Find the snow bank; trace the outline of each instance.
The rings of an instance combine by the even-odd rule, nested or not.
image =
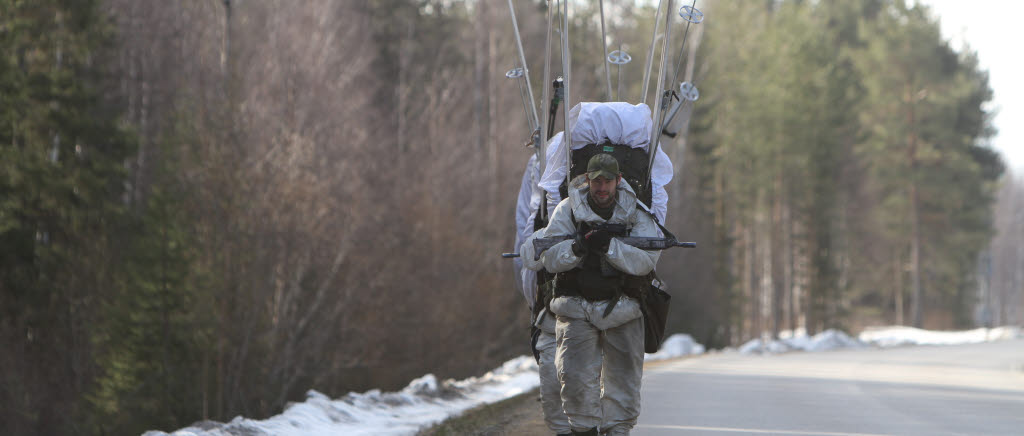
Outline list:
[[[1020,327],[1014,327],[982,328],[964,331],[932,331],[902,326],[892,326],[888,327],[871,327],[864,330],[859,336],[860,341],[874,344],[883,347],[910,345],[951,345],[988,342],[1007,339],[1024,338]]]
[[[644,360],[651,361],[663,360],[690,355],[699,355],[705,353],[705,347],[697,342],[688,334],[673,334],[663,342],[661,349],[656,353],[650,354],[646,354]]]
[[[900,326],[890,327],[868,327],[855,339],[838,330],[830,329],[809,338],[802,329],[795,332],[781,332],[779,340],[770,340],[754,339],[740,346],[737,351],[744,354],[776,354],[794,351],[823,351],[874,346],[884,348],[888,347],[912,345],[954,345],[987,342],[1007,339],[1024,338],[1021,327],[1004,327],[988,329],[984,328],[966,331],[932,331]]]
[[[536,388],[539,384],[537,366],[532,357],[522,356],[505,363],[500,367],[480,377],[473,377],[459,381],[449,380],[439,383],[434,375],[429,374],[414,380],[399,392],[383,393],[376,389],[363,393],[350,393],[334,401],[319,392],[309,390],[305,402],[289,404],[283,413],[261,421],[237,417],[228,423],[222,423],[207,421],[170,433],[171,436],[265,436],[390,435],[412,435],[422,428],[439,422],[473,407],[502,400]],[[168,436],[162,431],[148,431],[142,436]]]
[[[866,346],[856,339],[852,338],[843,332],[838,330],[831,329],[820,333],[811,338],[806,344],[801,344],[804,351],[824,351],[845,348],[858,348]]]
[[[830,329],[811,337],[800,331],[795,334],[788,332],[781,334],[779,340],[764,341],[760,339],[754,339],[740,346],[738,352],[745,354],[761,353],[766,354],[776,354],[794,351],[824,351],[847,348],[859,348],[867,346],[860,341],[851,337],[839,330]]]
[[[412,435],[421,429],[440,422],[473,407],[496,402],[537,388],[539,384],[538,369],[533,357],[521,356],[482,376],[459,381],[449,380],[440,383],[433,374],[428,374],[412,381],[401,391],[384,393],[379,390],[371,390],[364,393],[350,393],[336,400],[314,390],[308,391],[305,402],[288,404],[282,413],[263,421],[237,417],[227,423],[204,421],[168,434],[161,431],[147,431],[143,436],[320,436],[344,434],[353,436],[388,435]],[[675,334],[666,339],[659,353],[645,355],[645,360],[661,360],[704,353],[705,347],[686,334]]]
[[[795,350],[791,347],[786,342],[781,340],[777,341],[764,341],[761,339],[754,339],[745,343],[738,348],[738,351],[743,354],[778,354]]]

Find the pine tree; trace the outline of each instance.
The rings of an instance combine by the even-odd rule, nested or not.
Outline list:
[[[96,1],[4,2],[0,30],[4,56],[0,60],[0,196],[0,306],[4,310],[0,338],[14,360],[3,360],[3,403],[15,405],[0,411],[5,434],[68,434],[140,432],[157,425],[170,427],[201,417],[203,383],[181,383],[202,371],[206,319],[197,285],[202,275],[192,269],[194,244],[186,230],[187,212],[180,209],[182,193],[170,183],[153,190],[143,207],[128,209],[126,161],[137,152],[137,140],[98,91],[105,69],[105,55],[113,34]],[[173,171],[169,160],[163,170]]]
[[[872,177],[868,188],[881,202],[873,218],[885,228],[879,239],[891,243],[889,250],[897,255],[897,264],[907,264],[910,288],[910,323],[917,327],[925,326],[925,314],[930,313],[948,325],[956,318],[962,325],[964,303],[956,301],[970,283],[976,254],[991,230],[989,219],[993,183],[1001,171],[1001,165],[991,151],[978,144],[988,133],[986,115],[981,105],[992,97],[985,77],[970,56],[961,57],[942,39],[937,22],[929,18],[923,6],[909,7],[902,2],[893,2],[865,32],[867,45],[857,59],[858,68],[865,77],[865,102],[861,113],[867,139],[859,146],[859,154],[869,167]],[[897,301],[902,300],[902,289],[896,289]]]
[[[75,419],[81,412],[80,395],[87,390],[94,371],[89,337],[96,301],[105,294],[111,275],[112,234],[124,211],[121,201],[125,175],[123,161],[135,151],[135,140],[118,124],[116,116],[104,107],[90,84],[97,79],[95,58],[110,35],[93,2],[3,1],[0,22],[3,55],[0,59],[0,190],[0,247],[0,298],[4,312],[0,331],[12,361],[3,361],[4,404],[16,405],[0,412],[9,433],[61,434],[73,432]]]
[[[210,416],[207,409],[212,373],[211,363],[215,304],[211,293],[212,275],[197,264],[199,243],[190,225],[196,218],[182,206],[189,191],[175,177],[181,166],[169,146],[189,140],[188,132],[173,132],[182,136],[166,136],[162,147],[163,153],[141,212],[126,218],[121,227],[117,244],[125,249],[118,266],[118,274],[100,308],[101,317],[94,330],[93,341],[97,351],[96,360],[102,371],[88,397],[92,410],[90,423],[97,434],[136,434],[155,428],[171,429]]]

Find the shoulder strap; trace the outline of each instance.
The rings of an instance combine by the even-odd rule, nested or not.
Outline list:
[[[576,231],[577,233],[581,231],[581,225],[575,218],[574,212],[572,208],[570,206],[570,219],[573,227]]]
[[[654,221],[667,238],[674,239],[672,240],[677,240],[677,239],[674,234],[673,234],[666,228],[658,222],[657,218],[652,215],[652,218],[654,218]]]
[[[666,228],[660,223],[656,215],[641,201],[637,201],[637,203],[641,210],[642,210],[648,214],[663,233],[665,237],[677,240],[674,234],[673,234]]]

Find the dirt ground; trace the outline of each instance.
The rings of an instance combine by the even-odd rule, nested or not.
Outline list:
[[[539,390],[535,389],[529,392],[497,403],[482,406],[468,411],[459,416],[451,418],[431,428],[419,432],[418,436],[447,436],[464,435],[483,436],[524,435],[540,435],[553,434],[544,423],[539,394]]]

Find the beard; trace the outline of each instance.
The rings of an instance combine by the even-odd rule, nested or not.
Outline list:
[[[592,193],[592,198],[595,203],[600,207],[604,208],[610,206],[614,200],[610,192],[606,191],[598,191]]]

